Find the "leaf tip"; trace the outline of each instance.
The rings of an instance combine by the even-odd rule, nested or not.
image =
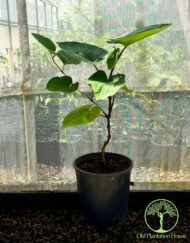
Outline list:
[[[114,39],[110,39],[110,40],[105,41],[108,43],[115,43]]]
[[[64,121],[63,119],[62,126],[62,130],[64,130],[68,127],[64,124]]]

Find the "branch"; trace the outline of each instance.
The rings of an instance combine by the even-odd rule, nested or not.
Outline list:
[[[112,99],[111,109],[112,108],[113,110],[113,107],[115,99],[115,94]]]
[[[101,114],[98,116],[105,118],[106,118],[105,115]]]
[[[112,97],[110,97],[112,96],[108,97],[109,105],[109,110],[108,117],[110,118],[111,117],[112,107]]]
[[[79,92],[84,95],[93,103],[97,106],[100,107],[102,112],[105,116],[107,119],[108,116],[104,110],[90,97],[85,93],[78,89]]]
[[[95,67],[96,71],[100,71],[99,70],[95,64],[92,65]]]
[[[63,75],[67,76],[64,72],[55,61],[54,59],[55,55],[52,56],[51,54],[51,57],[54,63],[58,68]]]

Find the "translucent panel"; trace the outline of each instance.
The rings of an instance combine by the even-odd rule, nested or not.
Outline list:
[[[36,11],[35,0],[28,0],[26,1],[27,5],[27,10],[28,24],[31,25],[37,26],[37,20]]]
[[[0,3],[0,20],[5,20],[3,21],[8,20],[8,17],[6,9],[7,11],[7,5],[6,0],[1,0]]]
[[[9,39],[9,31],[8,26],[0,26],[0,30],[2,34],[2,36],[0,42],[0,49],[4,49],[8,48],[10,44]]]
[[[17,22],[17,15],[16,4],[16,0],[8,0],[9,2],[9,6],[10,20],[12,22]]]
[[[52,29],[52,20],[51,7],[50,6],[46,4],[46,9],[47,23],[47,28]]]
[[[45,27],[46,20],[45,9],[44,3],[41,1],[37,1],[38,7],[38,17],[39,27]]]
[[[104,1],[100,0],[96,1],[87,0],[81,2],[80,7],[77,0],[70,2],[66,1],[60,2],[59,8],[64,10],[59,12],[60,24],[59,36],[55,38],[61,41],[82,41],[90,43],[98,44],[110,51],[112,46],[105,43],[108,39],[121,36],[141,26],[159,23],[172,23],[172,28],[166,30],[156,36],[150,37],[129,47],[123,56],[118,67],[118,71],[126,73],[127,79],[126,84],[132,89],[143,91],[147,91],[158,90],[162,91],[181,90],[189,89],[189,66],[188,62],[189,58],[188,46],[189,38],[188,20],[185,14],[186,10],[184,6],[179,7],[177,2],[170,0],[166,3],[163,1],[154,1],[150,4],[149,0],[139,1],[131,1],[127,0],[119,1]],[[74,66],[65,67],[72,74],[79,74],[78,79],[83,85],[87,85],[85,81],[85,73],[91,73],[91,67],[84,65],[82,68],[83,72],[77,72],[82,67]]]
[[[56,30],[57,30],[57,16],[56,9],[54,6],[52,9],[52,13],[53,25],[53,29]]]
[[[21,73],[20,58],[20,54],[18,36],[18,30],[17,28],[12,26],[11,29],[11,38],[9,34],[9,30],[8,26],[1,26],[0,24],[0,31],[2,36],[0,40],[0,94],[5,93],[3,94],[8,93],[13,90],[16,91],[16,90],[20,90],[21,84]]]
[[[23,184],[28,182],[28,176],[26,159],[25,140],[24,127],[23,114],[23,110],[22,97],[18,97],[2,98],[0,100],[0,184],[5,190],[11,186]]]
[[[112,138],[111,142],[108,146],[107,151],[120,153],[128,156],[132,158],[134,162],[134,167],[132,171],[132,180],[136,185],[130,189],[188,189],[190,181],[190,168],[189,164],[190,156],[189,148],[190,144],[190,136],[188,126],[188,122],[190,118],[190,111],[188,104],[190,97],[188,92],[183,92],[183,94],[170,92],[171,93],[150,93],[147,97],[155,102],[150,103],[143,99],[135,99],[122,94],[117,95],[112,118]],[[106,122],[103,118],[99,118],[93,123],[86,126],[82,126],[70,128],[65,131],[61,130],[61,124],[65,114],[74,108],[88,103],[85,98],[78,95],[44,94],[33,96],[35,116],[36,145],[37,157],[37,176],[31,185],[27,180],[17,183],[17,188],[22,188],[22,190],[48,190],[61,189],[63,190],[76,189],[75,173],[72,166],[73,161],[79,156],[87,153],[100,151],[103,143],[106,137]],[[11,129],[11,134],[16,133],[20,140],[23,125],[21,116],[16,118],[11,112],[7,121],[17,120],[17,130]],[[105,101],[97,102],[106,109],[107,105]],[[5,131],[10,134],[8,128],[1,132],[3,139],[5,136]],[[16,188],[15,182],[8,182]],[[17,165],[12,169],[16,171]],[[11,108],[16,110],[15,105]]]

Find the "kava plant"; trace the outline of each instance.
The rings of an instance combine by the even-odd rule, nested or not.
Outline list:
[[[62,129],[65,129],[69,127],[83,125],[93,122],[97,117],[102,116],[107,120],[107,137],[101,149],[101,164],[103,168],[107,168],[108,164],[105,158],[105,150],[111,138],[111,129],[110,122],[116,93],[121,89],[131,94],[133,91],[128,89],[125,83],[125,75],[120,73],[114,74],[116,65],[127,47],[147,37],[155,34],[171,26],[171,24],[157,24],[144,27],[122,37],[109,40],[108,43],[115,44],[119,44],[123,45],[123,49],[113,47],[113,50],[109,53],[104,49],[97,46],[85,43],[70,41],[72,42],[58,42],[59,50],[56,50],[56,46],[50,39],[35,33],[32,34],[36,40],[44,46],[49,52],[54,63],[63,75],[59,77],[58,76],[51,78],[48,82],[46,87],[49,91],[70,93],[77,91],[87,97],[91,104],[81,106],[81,107],[75,109],[66,115],[62,124]],[[84,62],[94,66],[96,70],[88,79],[88,83],[91,87],[97,101],[98,100],[108,100],[108,112],[104,111],[96,102],[93,97],[91,97],[86,93],[80,90],[78,82],[73,82],[72,78],[64,73],[64,66],[72,64],[77,65]],[[107,54],[106,62],[109,73],[108,77],[104,70],[99,70],[96,64],[102,61]],[[63,64],[62,68],[55,62],[55,57],[59,58]]]

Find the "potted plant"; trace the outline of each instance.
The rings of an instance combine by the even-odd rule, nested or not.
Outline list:
[[[169,27],[172,24],[159,24],[145,27],[137,30],[120,38],[111,39],[107,43],[119,44],[123,45],[123,50],[114,46],[113,50],[109,53],[104,49],[90,44],[78,42],[58,42],[59,50],[56,50],[56,46],[50,39],[38,34],[33,33],[34,38],[44,46],[50,53],[52,60],[61,72],[61,76],[54,77],[49,80],[46,87],[49,91],[70,93],[78,91],[89,100],[89,104],[77,108],[66,115],[62,124],[62,130],[70,127],[84,125],[93,122],[97,117],[101,116],[106,120],[107,136],[100,152],[87,154],[79,157],[74,162],[74,167],[76,171],[78,190],[83,207],[85,213],[92,222],[101,226],[107,226],[112,225],[115,219],[122,221],[125,217],[127,211],[130,180],[130,174],[133,164],[132,160],[126,156],[114,153],[105,152],[111,138],[111,127],[110,122],[116,93],[121,89],[128,93],[134,92],[128,89],[125,83],[125,75],[120,73],[114,74],[116,65],[124,52],[128,46],[147,37],[155,34]],[[64,66],[72,64],[77,65],[83,62],[93,65],[96,71],[88,79],[88,83],[93,92],[94,96],[90,96],[86,93],[79,89],[79,82],[73,82],[72,78],[64,72]],[[106,62],[109,75],[103,70],[99,70],[96,64],[102,61],[106,55]],[[106,112],[97,102],[97,100],[108,100],[108,109]],[[63,67],[60,67],[55,60],[55,56],[61,60]]]

